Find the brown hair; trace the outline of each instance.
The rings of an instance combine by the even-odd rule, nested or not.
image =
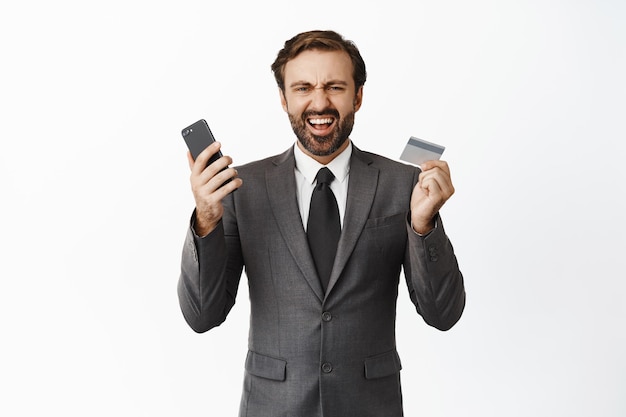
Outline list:
[[[287,62],[293,59],[302,52],[315,49],[327,51],[345,51],[349,56],[353,65],[353,76],[356,91],[366,82],[366,69],[364,61],[360,54],[359,50],[353,42],[345,39],[339,34],[333,31],[326,31],[316,30],[301,33],[286,41],[282,50],[280,50],[275,61],[271,66],[274,76],[279,87],[283,92],[285,91],[284,78],[284,72]]]

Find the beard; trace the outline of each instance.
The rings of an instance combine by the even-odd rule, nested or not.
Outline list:
[[[320,112],[312,111],[305,111],[299,118],[289,113],[288,116],[293,130],[298,140],[307,151],[316,156],[327,156],[332,154],[340,148],[348,138],[352,131],[355,117],[355,112],[354,110],[347,114],[344,118],[340,118],[339,112],[334,109],[326,109]],[[307,119],[316,116],[321,116],[324,115],[332,115],[335,119],[336,126],[331,134],[323,136],[313,134],[307,127]]]

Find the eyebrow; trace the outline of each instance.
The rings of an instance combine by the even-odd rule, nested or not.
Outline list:
[[[313,86],[310,82],[302,80],[298,81],[295,81],[289,85],[290,88],[298,86]],[[339,85],[348,86],[348,84],[346,81],[338,80],[332,80],[323,84],[324,86],[335,85]]]

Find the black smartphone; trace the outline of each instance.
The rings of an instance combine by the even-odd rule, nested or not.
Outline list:
[[[200,119],[200,120],[183,129],[181,133],[194,160],[197,158],[200,153],[215,141],[215,139],[207,123],[204,119]],[[209,159],[207,166],[223,156],[221,152],[219,151]],[[224,184],[225,184],[232,179],[228,179]]]
[[[188,147],[194,160],[197,158],[200,153],[215,141],[215,139],[207,123],[204,119],[202,119],[183,129],[181,133]],[[207,165],[208,165],[214,162],[222,156],[221,152],[219,152],[212,156]]]

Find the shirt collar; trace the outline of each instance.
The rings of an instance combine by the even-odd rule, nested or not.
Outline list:
[[[330,169],[335,177],[335,179],[341,183],[344,182],[348,175],[349,171],[349,164],[352,151],[352,145],[350,139],[348,145],[348,146],[327,165],[323,165],[303,152],[296,143],[294,146],[294,153],[296,168],[305,178],[308,184],[314,184],[317,173],[321,168],[325,166]]]

